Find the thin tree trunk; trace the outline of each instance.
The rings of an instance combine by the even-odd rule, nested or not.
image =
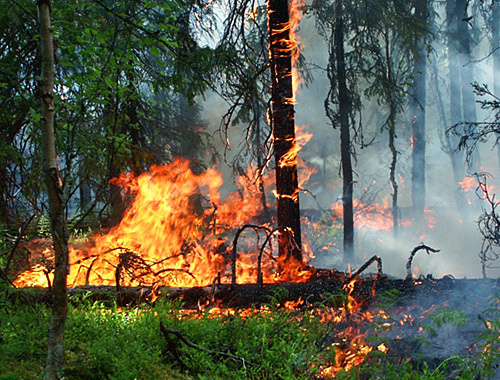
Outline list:
[[[417,56],[414,65],[412,111],[413,118],[412,122],[412,198],[414,215],[418,217],[423,215],[425,207],[425,194],[426,190],[425,181],[426,166],[425,157],[426,148],[425,131],[425,113],[426,91],[426,68],[427,60],[426,47],[424,42],[421,38],[417,37]],[[423,24],[427,24],[428,6],[427,0],[422,0],[417,3],[415,14],[418,20]]]
[[[141,133],[141,127],[138,113],[139,103],[136,98],[137,96],[137,92],[135,87],[136,75],[133,69],[125,69],[125,75],[128,81],[128,97],[126,101],[126,111],[129,119],[128,128],[132,145],[137,148],[132,150],[131,159],[131,168],[135,175],[139,175],[142,171],[142,167],[141,162],[142,158],[140,152],[140,148],[144,145]],[[130,65],[133,65],[133,62],[129,62]]]
[[[68,245],[68,240],[64,215],[64,207],[62,183],[57,165],[54,131],[54,99],[53,92],[54,70],[54,54],[52,32],[50,21],[50,0],[40,0],[37,2],[40,27],[40,33],[42,57],[41,92],[41,110],[42,132],[43,158],[45,177],[49,201],[49,211],[52,236],[55,253],[55,269],[52,289],[53,293],[53,311],[48,334],[48,351],[44,376],[44,380],[54,380],[62,377],[62,366],[64,359],[64,332],[68,306],[67,301]]]
[[[473,64],[471,54],[471,40],[468,20],[468,14],[467,9],[469,0],[457,0],[457,20],[458,24],[457,28],[458,34],[458,55],[461,68],[461,81],[462,103],[464,122],[469,122],[473,123],[477,122],[476,103],[472,85],[473,80]],[[468,158],[469,166],[476,172],[480,170],[480,157],[479,150],[475,149]],[[475,130],[471,125],[470,129]]]
[[[391,153],[392,157],[390,167],[390,182],[393,190],[392,197],[392,205],[393,227],[394,235],[397,236],[399,228],[399,217],[398,194],[398,186],[396,178],[397,158],[398,154],[397,150],[395,146],[395,127],[393,122],[391,127],[389,129],[389,146]]]
[[[292,52],[290,46],[290,35],[289,8],[287,0],[268,0],[267,8],[270,51],[270,66],[272,82],[272,122],[274,145],[274,152],[276,172],[277,210],[277,222],[280,233],[279,246],[279,256],[287,258],[292,257],[301,262],[302,258],[298,178],[297,161],[296,154],[289,154],[296,146],[293,97],[292,80]]]
[[[495,96],[500,96],[500,2],[494,1],[492,5],[491,25],[492,33],[492,38],[491,49],[493,52],[493,76],[494,80],[493,89]],[[500,167],[500,143],[497,147],[498,163]],[[500,139],[500,133],[496,134],[497,139]]]
[[[392,195],[392,206],[393,228],[394,235],[398,236],[399,222],[398,190],[398,186],[396,176],[398,152],[395,145],[395,140],[396,136],[395,132],[396,124],[395,118],[396,116],[396,112],[392,95],[392,86],[393,82],[391,57],[389,47],[390,47],[389,40],[389,31],[386,27],[384,38],[385,38],[385,49],[386,71],[386,101],[388,102],[389,110],[389,114],[387,124],[388,128],[389,140],[388,144],[391,152],[391,160],[389,177],[393,192]]]
[[[264,180],[263,175],[263,170],[265,165],[263,159],[265,152],[261,135],[262,130],[261,121],[261,105],[258,98],[256,98],[253,105],[254,117],[255,140],[254,142],[256,151],[255,152],[256,157],[257,161],[258,175],[258,187],[261,194],[261,201],[263,209],[263,218],[265,222],[271,221],[271,214],[267,205]]]
[[[461,96],[461,77],[459,61],[457,55],[456,43],[458,39],[458,24],[455,0],[447,0],[446,11],[447,17],[448,51],[449,72],[450,86],[450,120],[451,126],[456,125],[463,120]],[[461,189],[457,183],[463,181],[465,174],[462,151],[458,150],[458,139],[454,134],[448,133],[446,135],[448,141],[449,149],[448,153],[451,161],[456,189],[455,190],[455,198],[460,211],[466,207],[466,202]]]
[[[336,61],[337,77],[339,92],[339,111],[342,170],[343,180],[343,192],[342,196],[343,204],[343,219],[344,233],[343,237],[344,253],[344,260],[352,259],[354,255],[354,228],[353,205],[353,175],[351,157],[351,146],[349,117],[350,109],[350,98],[347,86],[344,47],[343,3],[339,0],[335,4],[335,16],[336,20],[334,34],[335,53]]]

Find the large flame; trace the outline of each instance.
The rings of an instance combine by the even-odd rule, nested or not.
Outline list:
[[[89,243],[81,247],[70,247],[70,271],[68,282],[70,286],[93,285],[158,285],[181,286],[208,285],[215,281],[228,282],[232,279],[233,254],[231,238],[235,235],[235,229],[249,223],[260,214],[261,194],[254,189],[255,185],[243,177],[239,178],[241,192],[234,192],[224,199],[219,195],[223,182],[221,173],[212,168],[197,176],[193,173],[187,160],[179,159],[169,165],[152,167],[148,172],[135,177],[131,174],[123,174],[113,182],[123,187],[124,196],[133,196],[133,201],[120,223],[106,234],[94,236]],[[270,244],[266,247],[259,246],[272,231],[268,228],[251,228],[241,234],[236,253],[236,278],[238,283],[257,282],[259,267],[264,281],[271,282],[280,280],[305,281],[311,274],[303,270],[301,263],[289,263],[281,273],[276,273],[277,263]],[[40,265],[20,275],[15,281],[16,286],[47,286],[52,274],[47,272],[46,266]]]

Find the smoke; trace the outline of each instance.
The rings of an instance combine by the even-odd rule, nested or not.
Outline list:
[[[482,276],[480,254],[482,239],[476,222],[485,206],[472,191],[462,194],[471,203],[458,208],[455,196],[460,186],[454,181],[450,158],[443,150],[443,132],[449,128],[449,89],[446,81],[448,70],[445,45],[438,43],[434,47],[439,74],[442,78],[439,82],[441,94],[436,93],[430,67],[427,76],[426,133],[426,202],[430,215],[421,220],[413,220],[411,213],[411,118],[406,111],[398,117],[396,146],[399,152],[397,174],[400,195],[399,202],[403,224],[397,237],[392,231],[363,229],[357,222],[356,235],[356,261],[345,264],[342,259],[342,237],[330,231],[332,240],[329,247],[316,253],[314,265],[344,270],[350,265],[354,269],[374,254],[381,256],[385,273],[398,277],[406,276],[406,263],[411,250],[422,242],[442,252],[429,255],[419,251],[414,261],[415,273],[440,277],[448,274],[458,278],[464,277],[475,278]],[[338,203],[342,193],[342,180],[340,174],[340,155],[339,132],[331,126],[325,115],[324,102],[328,92],[329,84],[324,69],[327,64],[328,47],[318,34],[313,17],[303,17],[299,32],[302,43],[302,51],[307,61],[311,80],[308,84],[301,87],[296,97],[296,125],[305,126],[314,136],[298,155],[308,166],[316,168],[316,172],[304,187],[309,191],[300,195],[301,208],[305,210],[314,209],[330,210],[333,204]],[[368,148],[356,147],[355,176],[355,198],[374,204],[390,204],[391,190],[389,179],[390,154],[387,133],[380,130],[387,110],[374,100],[369,101],[365,99],[363,103],[362,122],[366,141],[374,141]],[[216,96],[209,95],[203,102],[205,111],[204,118],[209,121],[209,130],[214,136],[214,143],[220,152],[224,151],[226,145],[218,136],[220,121],[228,105]],[[489,83],[492,89],[492,59],[478,60],[488,55],[490,48],[486,38],[479,45],[475,45],[472,55],[476,61],[470,63],[473,67],[474,80],[480,83]],[[481,170],[490,172],[494,176],[492,183],[500,190],[497,153],[491,142],[480,146]],[[227,153],[227,161],[231,162],[244,140],[244,124],[231,128],[228,135],[232,148]],[[222,161],[218,167],[224,174],[225,183],[229,186],[232,182],[232,170]],[[442,120],[438,100],[442,100],[447,120]],[[476,105],[478,120],[483,120],[488,116]],[[492,269],[487,272],[488,276],[500,276],[500,270]],[[304,230],[310,235],[319,231],[305,226]],[[338,223],[338,219],[331,218],[330,227]],[[318,240],[317,236],[309,236],[309,240]]]

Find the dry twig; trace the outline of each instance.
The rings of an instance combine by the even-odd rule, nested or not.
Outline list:
[[[346,283],[349,283],[355,279],[364,271],[374,262],[376,261],[377,263],[377,278],[381,276],[382,274],[382,261],[380,257],[375,255],[374,255],[359,268],[354,274],[350,276]]]
[[[171,338],[171,334],[175,336],[181,341],[189,347],[206,352],[214,356],[220,356],[242,362],[243,366],[255,366],[256,364],[249,362],[245,358],[234,355],[224,352],[207,349],[196,344],[188,340],[182,333],[177,330],[166,328],[162,321],[160,323],[160,330],[167,340],[169,344],[169,349],[174,355],[179,362],[182,363],[176,346]]]
[[[437,250],[430,247],[424,244],[415,247],[412,251],[409,258],[406,266],[407,272],[406,280],[410,280],[412,277],[412,271],[411,271],[413,259],[417,252],[421,250],[426,250],[427,254],[440,252],[440,250]]]

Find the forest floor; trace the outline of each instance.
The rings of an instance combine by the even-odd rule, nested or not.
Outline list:
[[[71,296],[66,333],[66,357],[63,376],[67,379],[324,379],[335,378],[343,379],[500,379],[497,369],[500,362],[500,323],[499,282],[494,280],[457,280],[450,278],[436,280],[429,278],[417,281],[410,292],[404,287],[379,287],[376,296],[364,303],[342,290],[322,293],[320,297],[294,298],[286,286],[275,288],[265,296],[266,301],[258,306],[231,308],[226,305],[187,308],[183,301],[161,298],[152,303],[141,303],[130,306],[117,306],[116,301],[94,301],[89,292]],[[0,379],[38,379],[42,376],[45,357],[50,309],[43,302],[26,302],[13,296],[12,288],[0,288]]]

